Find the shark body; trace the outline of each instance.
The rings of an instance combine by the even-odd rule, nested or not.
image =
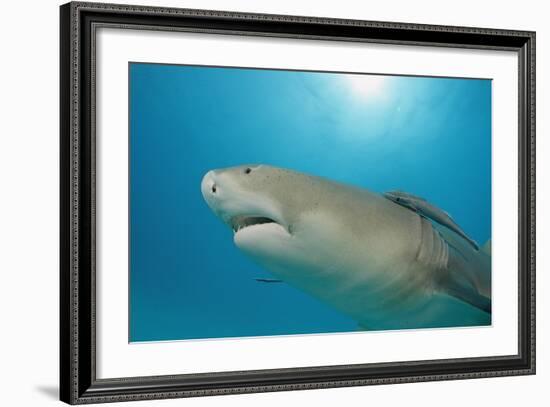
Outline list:
[[[213,212],[232,229],[235,245],[275,277],[328,304],[357,321],[359,328],[371,330],[483,325],[491,324],[491,267],[490,254],[473,246],[469,240],[453,229],[432,221],[427,217],[369,190],[290,170],[266,165],[245,165],[207,172],[203,179],[201,188],[204,199]]]

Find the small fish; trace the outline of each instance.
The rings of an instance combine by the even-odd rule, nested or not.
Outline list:
[[[260,278],[259,278],[254,279],[259,282],[268,283],[282,283],[283,281],[278,279]]]

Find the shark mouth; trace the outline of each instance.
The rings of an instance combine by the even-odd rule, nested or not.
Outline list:
[[[234,232],[236,233],[245,228],[246,228],[258,225],[269,224],[269,223],[278,224],[275,220],[267,217],[255,216],[236,216],[231,219],[231,226]]]

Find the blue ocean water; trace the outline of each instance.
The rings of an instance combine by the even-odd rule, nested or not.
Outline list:
[[[200,193],[200,181],[207,170],[248,163],[264,163],[322,176],[381,192],[398,189],[423,197],[448,212],[470,237],[482,244],[491,236],[491,81],[486,79],[460,79],[404,76],[386,76],[130,63],[130,106],[130,341],[145,341],[318,333],[356,331],[357,323],[315,299],[283,283],[268,284],[257,282],[255,278],[270,278],[269,274],[240,252],[233,243],[232,232],[209,210]]]

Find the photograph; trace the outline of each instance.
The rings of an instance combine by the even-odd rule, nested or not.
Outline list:
[[[387,75],[365,72],[335,72],[128,62],[129,119],[129,342],[140,342],[417,329],[460,328],[491,325],[492,135],[492,79],[481,78]]]

